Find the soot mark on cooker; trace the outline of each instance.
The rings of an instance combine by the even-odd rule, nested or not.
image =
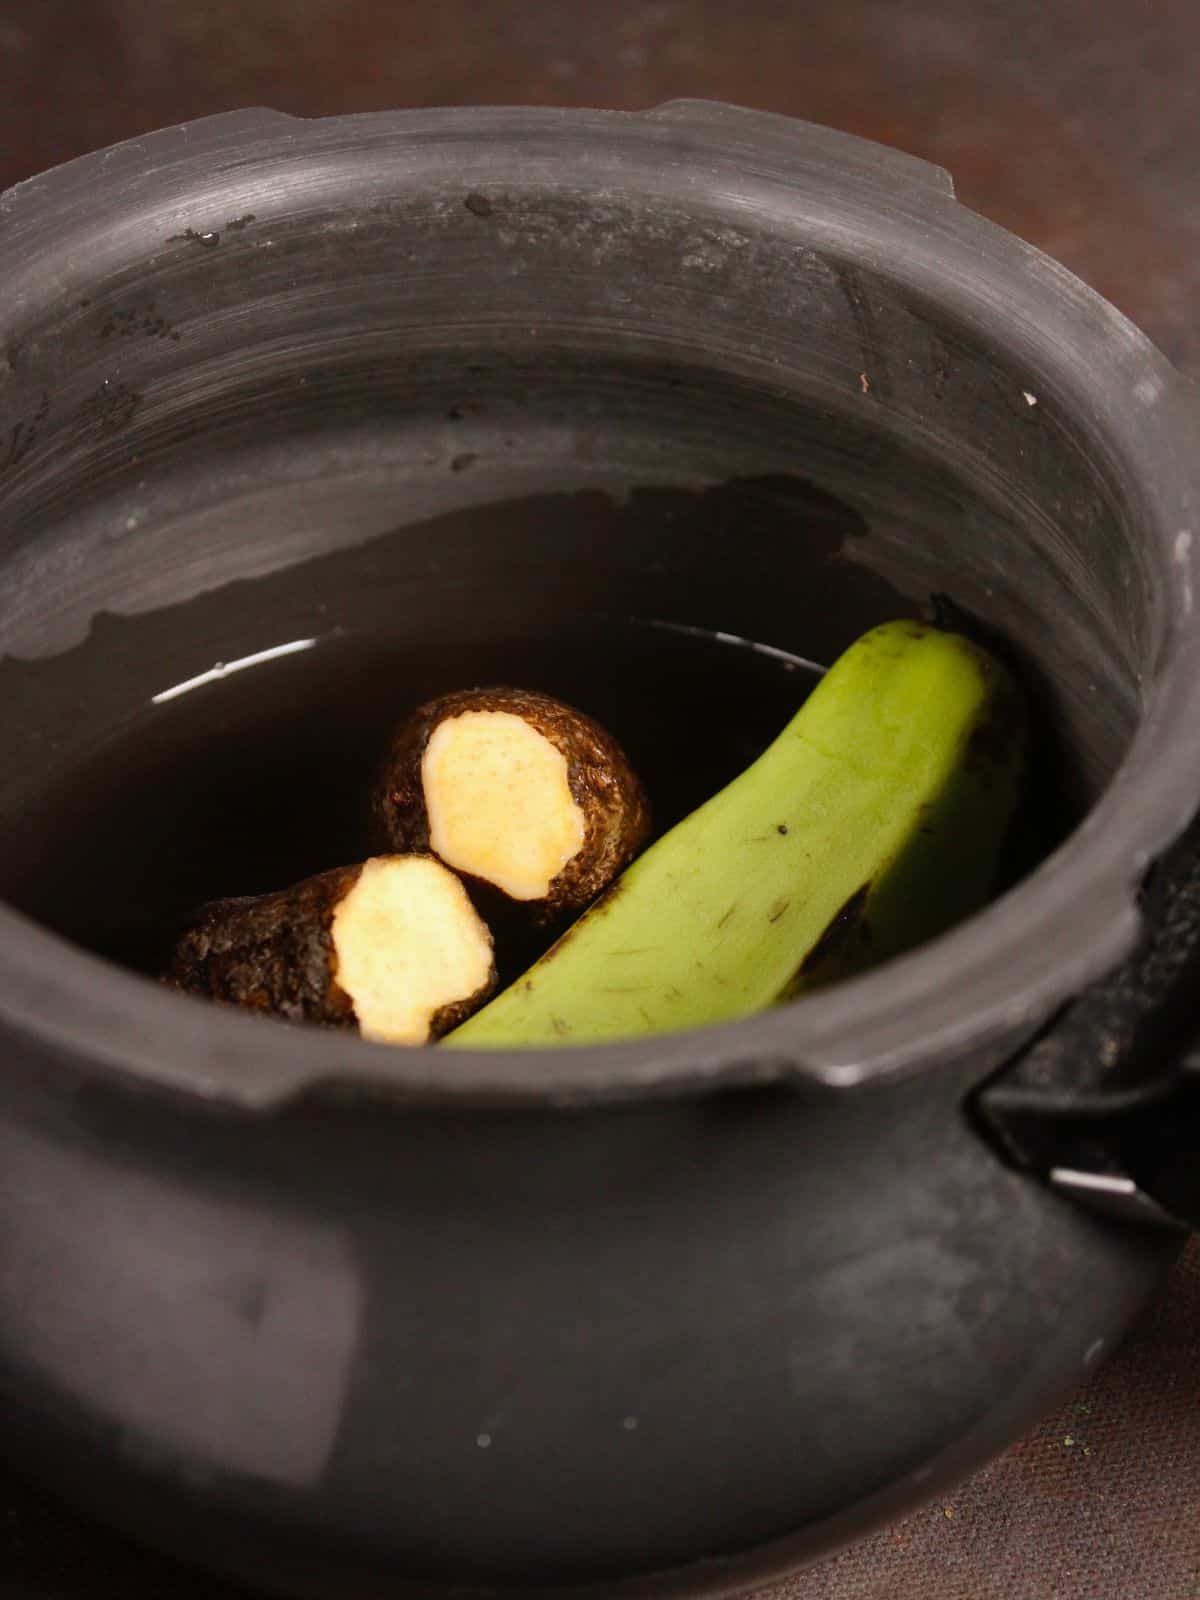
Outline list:
[[[78,422],[86,428],[92,428],[103,434],[113,433],[123,428],[130,422],[142,404],[142,396],[127,384],[105,379],[101,386],[83,402],[78,414]]]
[[[951,375],[951,358],[949,350],[942,340],[933,334],[930,338],[930,372],[932,392],[935,400],[943,400]]]
[[[869,383],[862,385],[862,392],[877,400],[889,398],[890,380],[887,372],[885,350],[879,336],[875,313],[858,270],[850,265],[831,263],[833,271],[852,318],[860,346],[862,368],[869,377]]]
[[[15,336],[7,341],[3,348],[3,361],[10,373],[17,374],[23,364],[26,353],[27,337]]]
[[[50,413],[49,393],[43,392],[36,410],[31,416],[16,423],[9,432],[7,438],[0,447],[0,472],[16,468],[28,455],[38,440]]]
[[[219,245],[221,240],[221,233],[215,230],[205,231],[199,231],[189,227],[184,232],[169,236],[167,242],[186,242],[193,243],[205,248],[213,248]]]
[[[180,335],[158,311],[154,302],[149,302],[143,307],[114,311],[108,314],[99,331],[100,340],[140,337],[167,339],[178,343]]]

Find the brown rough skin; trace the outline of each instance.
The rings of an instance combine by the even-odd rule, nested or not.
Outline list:
[[[213,902],[201,909],[193,925],[180,937],[163,982],[180,991],[289,1020],[357,1031],[358,1025],[352,1002],[334,978],[336,959],[331,930],[335,910],[359,879],[362,864],[330,870],[282,891],[256,897],[239,897]],[[429,1039],[434,1041],[464,1021],[485,1002],[496,986],[495,966],[479,993],[441,1008],[431,1019]]]
[[[494,687],[457,691],[421,705],[399,728],[392,741],[373,798],[373,824],[381,848],[394,852],[430,853],[431,845],[421,772],[422,755],[439,722],[470,711],[498,711],[518,715],[549,740],[566,758],[570,790],[585,819],[585,836],[580,850],[554,879],[545,898],[529,902],[505,901],[542,924],[583,910],[617,878],[645,842],[650,828],[650,811],[642,785],[620,745],[601,725],[577,709],[544,693],[511,687]],[[489,884],[486,888],[498,896],[501,892]]]
[[[176,945],[166,982],[188,992],[296,1021],[308,1021],[331,1027],[354,1028],[357,1024],[351,1001],[335,982],[331,924],[337,906],[358,880],[360,866],[331,870],[285,890],[261,896],[226,899],[206,905]]]

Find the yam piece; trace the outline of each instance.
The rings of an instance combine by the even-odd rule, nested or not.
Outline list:
[[[643,788],[618,742],[588,715],[545,694],[500,686],[457,692],[426,703],[409,717],[395,735],[374,797],[375,827],[386,848],[398,851],[429,851],[467,879],[491,887],[544,922],[583,909],[600,895],[630,862],[648,836],[650,816]]]
[[[278,893],[219,901],[205,907],[178,943],[166,981],[180,990],[291,1020],[359,1031],[364,1037],[390,1043],[421,1044],[435,1039],[468,1017],[489,996],[496,982],[491,936],[456,876],[432,857],[409,854],[373,858],[364,864],[334,869]]]

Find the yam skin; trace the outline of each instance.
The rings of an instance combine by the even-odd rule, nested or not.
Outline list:
[[[581,842],[540,893],[512,895],[499,882],[444,854],[442,858],[467,881],[483,886],[543,925],[577,913],[595,900],[617,878],[647,840],[651,817],[642,785],[620,745],[604,728],[580,710],[539,692],[508,687],[462,690],[425,703],[403,723],[392,740],[373,798],[373,828],[382,847],[395,851],[429,851],[437,855],[436,827],[431,823],[426,758],[431,739],[446,723],[478,713],[503,713],[520,719],[559,753],[565,763],[566,788],[581,817]],[[520,828],[522,816],[514,806],[511,825]]]
[[[205,906],[177,943],[164,982],[181,991],[292,1021],[361,1032],[366,1036],[397,1043],[421,1043],[435,1040],[470,1016],[495,988],[496,976],[489,931],[479,919],[456,878],[430,857],[389,857],[328,871],[280,892],[218,901]],[[478,976],[470,991],[438,1005],[402,1034],[381,1030],[359,1015],[354,998],[339,981],[341,958],[350,955],[350,939],[378,938],[378,908],[368,903],[366,912],[375,916],[361,934],[362,912],[347,932],[346,910],[364,901],[361,887],[381,875],[411,869],[414,860],[420,863],[413,892],[437,894],[442,915],[460,916],[464,949],[458,966]],[[420,905],[414,902],[412,922],[419,924],[404,934],[418,970],[429,953],[419,935]],[[418,1013],[422,997],[414,996]]]

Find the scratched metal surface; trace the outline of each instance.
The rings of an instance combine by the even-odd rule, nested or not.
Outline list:
[[[0,12],[0,187],[71,156],[163,124],[252,103],[306,115],[419,104],[526,103],[644,107],[681,94],[726,99],[811,118],[897,145],[951,169],[963,200],[1058,257],[1133,317],[1186,372],[1200,374],[1200,7],[1168,0],[912,0],[901,10],[889,0],[745,0],[733,7],[716,0],[441,0],[437,6],[398,7],[381,0],[217,0],[170,8],[155,0],[9,0]],[[773,1600],[1068,1600],[1179,1600],[1200,1595],[1200,1246],[1194,1241],[1163,1294],[1090,1387],[957,1492],[773,1591]],[[233,1600],[235,1592],[90,1527],[13,1480],[0,1476],[0,1595],[36,1599]]]

